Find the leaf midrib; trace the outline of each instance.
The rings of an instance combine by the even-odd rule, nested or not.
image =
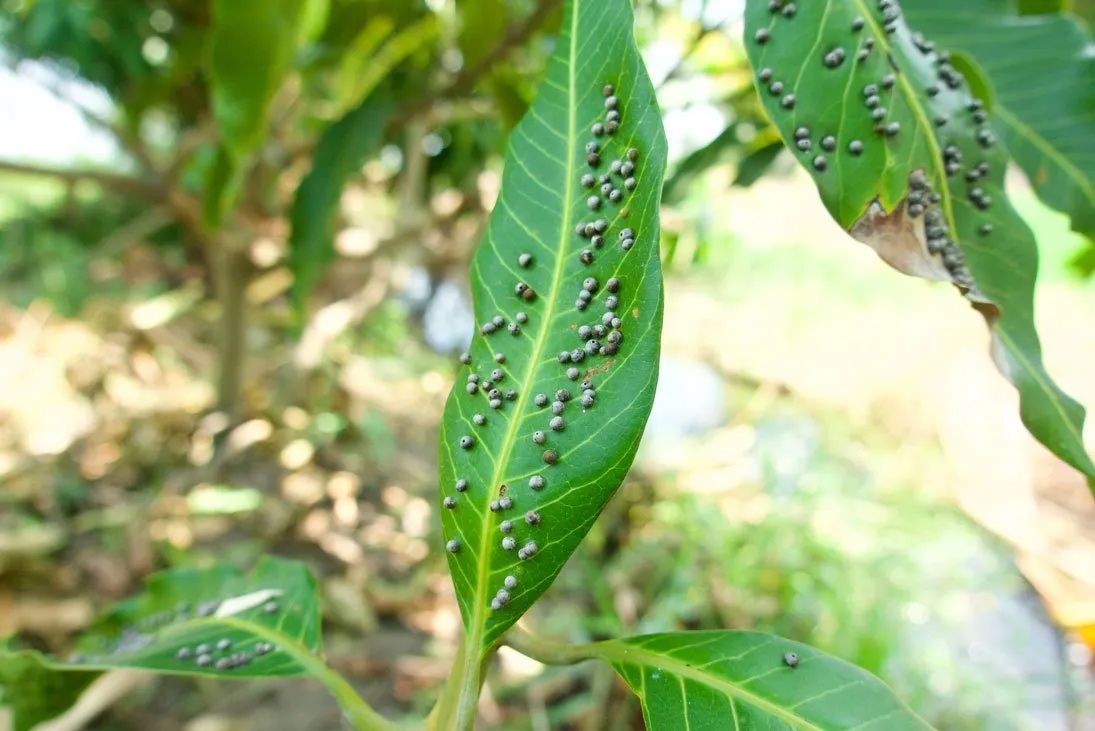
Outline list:
[[[941,169],[942,155],[933,129],[924,115],[920,100],[911,87],[906,74],[902,72],[896,74],[898,82],[910,103],[910,107],[928,142],[929,152],[933,167],[942,183],[943,194],[942,201],[948,226],[951,231],[957,232],[952,203],[951,189],[946,176]],[[1031,365],[1023,354],[1016,358],[1021,367],[1043,392],[1065,425],[1066,430],[1082,443],[1082,437],[1076,432],[1068,415],[1053,389],[1044,380],[1038,370]],[[880,47],[892,56],[893,47],[888,40],[888,35],[882,32],[874,17],[865,6],[863,0],[853,0],[860,13],[870,24],[878,39]],[[1010,345],[1015,345],[1000,326],[994,326],[993,331]],[[1017,348],[1011,347],[1012,354],[1019,353]],[[1000,302],[995,302],[997,307],[1004,308]],[[826,0],[827,6],[833,0]]]
[[[943,190],[942,201],[948,226],[951,231],[957,231],[953,209],[951,192],[942,165],[942,153],[934,133],[934,127],[926,117],[920,99],[910,84],[906,73],[900,69],[896,76],[903,93],[907,99],[911,110],[927,142],[932,166]],[[898,58],[894,54],[894,48],[889,41],[889,37],[878,24],[875,17],[861,0],[852,0],[861,15],[867,21],[878,40],[880,50],[884,50],[889,58]],[[833,0],[826,0],[827,8]]]
[[[1044,154],[1055,162],[1076,185],[1082,192],[1085,199],[1090,203],[1095,204],[1095,187],[1077,167],[1062,153],[1040,134],[1036,133],[1034,129],[1014,115],[1006,105],[1000,104],[992,111],[1004,124],[1013,128],[1020,132],[1023,137],[1028,140]]]
[[[490,542],[494,525],[494,514],[487,509],[495,487],[500,483],[516,441],[536,372],[539,367],[547,340],[550,326],[554,318],[565,262],[564,251],[571,226],[576,147],[576,123],[575,74],[577,22],[581,0],[573,0],[568,55],[568,79],[567,98],[568,128],[562,217],[553,272],[546,310],[535,339],[525,375],[520,385],[513,418],[509,422],[492,474],[491,480],[484,493],[482,514],[486,517],[484,528],[481,532],[479,549],[477,553],[477,577],[472,618],[471,652],[465,654],[465,673],[472,672],[483,656],[482,642],[486,621],[486,597],[490,563]]]
[[[292,636],[285,634],[261,624],[232,617],[209,617],[193,619],[167,627],[159,631],[156,636],[157,641],[167,641],[191,631],[208,627],[227,626],[277,644],[279,649],[283,651],[304,668],[307,674],[320,676],[326,674],[328,668],[319,656]],[[121,663],[106,663],[84,662],[77,664],[55,661],[47,657],[49,666],[59,669],[106,670],[118,668]],[[208,677],[210,672],[171,669],[169,674],[187,676]],[[154,672],[168,672],[157,668]],[[140,653],[134,653],[134,657],[140,657]],[[284,677],[289,674],[284,675],[270,677]]]
[[[657,654],[622,642],[610,642],[592,646],[591,650],[604,658],[621,662],[628,662],[666,670],[676,675],[700,682],[705,685],[719,690],[729,697],[754,706],[765,712],[806,731],[825,731],[822,727],[815,725],[768,700],[746,690],[734,683],[696,669],[672,656]]]

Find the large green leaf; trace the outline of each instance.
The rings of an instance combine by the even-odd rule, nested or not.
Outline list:
[[[235,677],[266,677],[310,674],[322,649],[320,618],[314,581],[305,566],[296,562],[265,557],[248,575],[224,564],[207,569],[187,568],[171,570],[150,577],[144,593],[117,606],[98,622],[79,642],[79,654],[66,663],[92,669],[137,668],[177,674]]]
[[[1095,56],[1092,52],[1092,38],[1085,28],[1071,15],[1054,13],[1050,2],[1039,10],[1047,14],[1022,15],[1012,0],[966,0],[960,4],[949,0],[917,0],[906,4],[910,24],[949,49],[969,54],[988,76],[994,88],[993,124],[1045,203],[1071,216],[1074,228],[1089,236],[1095,236]]]
[[[766,108],[789,146],[813,176],[825,205],[839,223],[905,273],[953,282],[984,315],[992,328],[994,360],[1020,392],[1022,419],[1030,431],[1056,454],[1092,478],[1095,468],[1082,442],[1083,408],[1060,390],[1045,371],[1033,317],[1033,289],[1038,265],[1034,236],[1006,199],[1002,183],[1008,157],[995,140],[988,116],[968,92],[966,82],[948,58],[907,27],[896,2],[879,5],[862,0],[828,0],[818,3],[798,3],[794,12],[764,0],[749,0],[746,7],[746,43]]]
[[[95,679],[96,674],[88,672],[59,672],[48,667],[42,655],[36,652],[7,650],[0,646],[0,728],[9,728],[3,724],[4,710],[10,715],[10,731],[28,731],[39,723],[59,715],[62,711],[74,703],[87,686]]]
[[[591,645],[591,653],[609,662],[641,700],[648,731],[767,729],[890,731],[928,731],[931,727],[898,699],[888,687],[870,673],[810,647],[772,635],[741,631],[701,631],[645,635]]]
[[[361,168],[370,153],[379,143],[392,108],[388,101],[368,98],[325,130],[318,142],[311,169],[299,185],[290,215],[291,224],[289,266],[294,275],[292,297],[298,317],[305,313],[308,295],[325,268],[334,257],[335,216],[343,187],[348,179]]]
[[[547,75],[535,101],[510,138],[499,197],[470,269],[477,328],[466,361],[446,405],[440,436],[440,481],[444,538],[449,544],[449,564],[466,630],[466,660],[471,664],[545,591],[623,479],[632,461],[652,403],[657,376],[662,305],[658,205],[665,160],[665,144],[657,102],[632,36],[632,14],[629,0],[570,0]],[[606,123],[608,106],[616,102],[621,119],[616,133],[594,136],[593,125]],[[584,187],[584,175],[604,175],[623,198],[617,203],[600,194],[600,182]],[[634,167],[635,190],[626,191],[624,176],[610,173],[617,160]],[[578,362],[560,363],[559,354],[587,348],[594,352]],[[595,293],[585,310],[577,305],[586,279]],[[603,242],[575,232],[579,225],[599,228]],[[586,327],[605,327],[604,335],[583,342]],[[586,147],[599,144],[599,161],[591,165]],[[629,228],[635,234],[626,251],[620,234]],[[556,408],[561,408],[559,431],[550,427]],[[605,83],[615,86],[611,100],[603,93]],[[480,380],[471,390],[465,380],[474,374]],[[490,389],[501,392],[492,409]],[[594,196],[599,208],[591,211],[587,198]],[[534,433],[543,432],[544,444],[534,443]],[[569,390],[570,400],[557,398],[559,390]]]
[[[290,67],[299,44],[309,29],[308,20],[314,9],[308,0],[214,0],[208,71],[211,89],[213,113],[223,142],[236,159],[242,159],[249,155],[265,138],[269,106]]]
[[[390,725],[367,706],[345,680],[324,663],[319,608],[315,582],[306,567],[298,562],[266,557],[245,575],[229,565],[218,565],[207,569],[187,568],[169,570],[150,577],[145,593],[119,604],[98,621],[78,642],[78,653],[64,661],[34,653],[0,653],[0,686],[23,691],[36,687],[83,688],[73,676],[85,671],[88,682],[97,671],[127,668],[166,674],[240,679],[266,677],[311,676],[326,685],[356,729],[388,729]],[[33,704],[35,716],[59,714],[72,699],[72,692],[56,697],[52,709]]]

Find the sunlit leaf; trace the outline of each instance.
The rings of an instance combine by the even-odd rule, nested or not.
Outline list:
[[[592,653],[609,662],[640,699],[648,731],[765,729],[771,731],[799,729],[813,731],[929,731],[931,727],[901,702],[886,685],[868,672],[805,645],[762,633],[731,631],[704,631],[647,635],[593,644]]]
[[[629,0],[573,0],[568,5],[552,61],[534,103],[510,139],[499,197],[470,269],[477,331],[445,409],[440,438],[441,497],[443,530],[472,664],[545,591],[624,477],[632,461],[651,406],[657,375],[662,306],[658,206],[665,159],[665,144],[657,102],[632,36],[632,14]],[[593,124],[608,124],[607,106],[616,102],[621,118],[617,132],[594,135]],[[604,176],[621,200],[600,193],[601,182],[583,185],[585,175]],[[593,294],[587,308],[578,306],[586,278]],[[584,341],[585,327],[604,327],[603,334]],[[560,353],[581,352],[581,362],[561,362]],[[587,144],[598,144],[599,160],[589,164]],[[615,86],[611,101],[605,98],[604,84]],[[635,234],[628,244],[620,235],[629,229]],[[627,177],[634,177],[634,191],[627,190]],[[610,172],[623,164],[622,175]]]
[[[1008,159],[992,130],[987,111],[969,94],[966,80],[934,45],[908,28],[896,3],[883,8],[863,0],[832,0],[822,3],[775,5],[773,11],[766,0],[748,0],[745,39],[764,103],[785,141],[814,178],[826,207],[838,222],[896,268],[910,274],[953,282],[986,317],[993,336],[993,355],[999,369],[1018,387],[1022,419],[1031,432],[1056,454],[1092,478],[1095,468],[1082,442],[1083,408],[1059,389],[1045,371],[1033,318],[1033,294],[1038,255],[1032,233],[1008,202],[1002,185]]]
[[[969,54],[986,73],[996,92],[992,121],[1016,162],[1023,168],[1039,196],[1049,205],[1071,216],[1074,229],[1095,238],[1095,108],[1095,55],[1091,51],[1093,41],[1089,32],[1072,16],[1056,13],[1058,1],[1035,3],[1021,11],[1046,14],[1020,15],[1010,0],[980,0],[957,3],[947,0],[920,0],[906,5],[910,24],[947,48]]]

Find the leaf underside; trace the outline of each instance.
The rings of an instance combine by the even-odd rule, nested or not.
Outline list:
[[[910,24],[949,49],[969,54],[991,80],[995,93],[993,123],[1015,161],[1022,167],[1040,197],[1049,205],[1069,215],[1074,229],[1095,238],[1095,108],[1095,54],[1091,54],[1092,38],[1078,20],[1067,14],[1051,13],[1021,16],[1010,0],[978,0],[955,3],[950,0],[918,0],[907,5]]]
[[[80,640],[77,654],[67,660],[42,659],[47,666],[59,670],[102,670],[120,668],[146,669],[160,673],[238,678],[279,677],[309,674],[321,651],[320,617],[314,581],[305,566],[296,562],[265,557],[248,575],[227,566],[199,569],[184,568],[166,571],[151,577],[143,594],[119,604]]]
[[[996,140],[987,111],[971,95],[964,77],[933,44],[908,28],[896,2],[878,4],[870,0],[832,0],[785,4],[751,0],[747,1],[745,41],[763,102],[788,146],[814,178],[824,204],[838,222],[897,269],[909,274],[953,282],[986,317],[993,337],[993,360],[1019,391],[1021,416],[1030,432],[1057,455],[1092,478],[1095,468],[1082,442],[1083,408],[1058,388],[1044,369],[1033,316],[1033,291],[1038,266],[1034,236],[1007,200],[1002,186],[1008,157]]]
[[[657,375],[662,306],[658,206],[665,161],[665,143],[656,98],[633,39],[629,0],[572,0],[567,5],[555,51],[534,103],[512,134],[507,151],[500,195],[470,269],[477,330],[445,409],[439,447],[443,532],[453,579],[472,653],[481,654],[545,591],[619,485],[631,464],[652,403]],[[594,124],[608,125],[613,100],[620,117],[615,134],[594,135]],[[582,339],[582,327],[605,327],[596,345]],[[587,277],[594,292],[584,310],[577,305]],[[560,363],[559,355],[591,349],[580,362]],[[601,193],[601,175],[621,197],[617,203]],[[630,175],[612,173],[615,160],[635,166]],[[596,143],[600,160],[590,164],[586,143]],[[620,233],[632,229],[634,243],[626,251]],[[465,379],[473,374],[479,379],[472,394]],[[586,174],[596,176],[590,189],[581,180]],[[550,423],[556,415],[564,421],[556,431]],[[604,85],[613,85],[612,101],[605,96]],[[618,279],[618,291],[610,293],[610,278]],[[569,391],[569,401],[557,398],[559,390]],[[543,432],[543,443],[534,442],[534,432]],[[500,392],[492,409],[490,390]],[[503,377],[491,384],[494,369]]]
[[[771,635],[741,631],[703,631],[646,635],[600,643],[593,650],[610,664],[640,698],[648,731],[767,729],[773,731],[788,729],[880,731],[926,731],[932,728],[898,699],[888,687],[872,674],[810,647]]]

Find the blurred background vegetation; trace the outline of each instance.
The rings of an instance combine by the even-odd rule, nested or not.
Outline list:
[[[104,605],[133,592],[154,569],[227,559],[244,565],[266,552],[306,559],[322,582],[331,661],[385,712],[425,712],[445,674],[460,622],[438,545],[434,475],[437,420],[471,325],[465,266],[497,193],[505,136],[525,110],[549,55],[562,3],[557,0],[282,0],[236,7],[300,11],[290,29],[289,53],[264,55],[247,31],[215,40],[213,0],[0,0],[0,610],[0,632],[59,653]],[[575,640],[674,628],[759,628],[807,641],[880,674],[928,720],[945,729],[1095,729],[1091,650],[1095,643],[1095,511],[1081,479],[1036,445],[1019,424],[1015,394],[991,367],[983,323],[948,288],[902,278],[836,228],[758,110],[740,43],[740,2],[637,0],[638,36],[662,103],[670,146],[663,247],[668,277],[664,361],[655,410],[636,469],[530,620],[543,633]],[[322,689],[305,681],[232,684],[143,679],[95,723],[100,729],[334,729],[339,714]],[[1043,250],[1038,316],[1049,366],[1065,390],[1095,405],[1095,286],[1071,265],[1089,246],[1016,175],[1010,185]],[[484,693],[483,716],[503,729],[640,729],[638,706],[606,668],[549,668],[504,651]],[[267,89],[265,97],[214,101],[218,52],[246,90]],[[266,104],[258,130],[232,129],[232,102]]]

